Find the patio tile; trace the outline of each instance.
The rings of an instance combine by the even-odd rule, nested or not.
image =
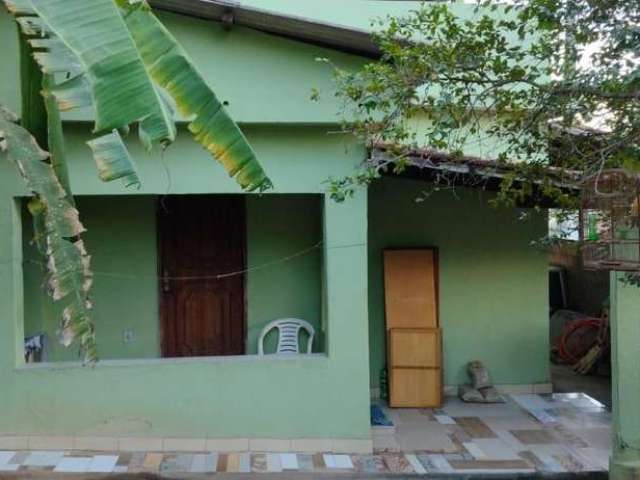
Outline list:
[[[2,465],[9,464],[10,460],[14,457],[15,457],[16,453],[15,451],[0,451],[0,465]]]
[[[453,442],[459,447],[462,443],[471,441],[472,439],[461,426],[457,425],[447,425],[447,429]]]
[[[522,394],[520,395],[511,395],[511,398],[524,409],[529,411],[534,410],[542,410],[551,409],[555,407],[554,403],[547,400],[540,395],[536,394]]]
[[[163,458],[163,454],[159,453],[149,453],[145,455],[141,468],[141,469],[145,471],[155,472],[159,471],[160,464],[162,463]]]
[[[499,430],[523,430],[540,428],[539,422],[527,415],[523,414],[522,415],[518,415],[502,417],[489,417],[485,416],[480,418],[486,426],[495,432]]]
[[[122,452],[118,454],[117,466],[128,466],[132,459],[133,455],[131,452]]]
[[[251,471],[257,473],[263,473],[267,472],[267,458],[265,454],[251,454]]]
[[[533,471],[532,467],[526,462],[523,460],[510,460],[506,461],[490,460],[475,460],[471,461],[461,460],[453,460],[448,463],[456,470],[500,471],[506,470],[511,472],[518,471]]]
[[[494,439],[476,439],[474,442],[483,453],[487,459],[496,460],[518,460],[521,458],[514,449],[501,439],[498,438]]]
[[[454,419],[459,426],[472,438],[496,438],[496,434],[478,417],[454,417]]]
[[[547,470],[545,465],[540,458],[530,451],[519,451],[519,456],[533,466],[536,470],[541,472]]]
[[[472,458],[479,460],[486,459],[486,455],[482,449],[476,444],[473,442],[465,442],[467,443],[463,443],[463,447],[474,457]]]
[[[97,455],[92,458],[90,463],[87,469],[88,472],[103,473],[107,473],[112,472],[116,465],[118,460],[118,455]]]
[[[385,470],[384,467],[384,463],[380,457],[376,455],[365,455],[359,457],[360,470],[367,473],[377,473]]]
[[[238,472],[243,473],[250,473],[251,471],[251,456],[249,452],[244,452],[240,454],[239,455],[239,465]]]
[[[427,471],[422,464],[421,464],[416,455],[412,454],[406,454],[405,457],[410,464],[414,471],[418,474],[425,474],[428,472]]]
[[[82,473],[86,472],[90,464],[92,459],[89,457],[63,457],[57,464],[54,469],[54,472],[75,473]]]
[[[604,450],[596,448],[586,448],[582,449],[576,449],[582,456],[588,458],[593,466],[600,470],[608,470],[609,466],[609,460],[610,450],[608,449]]]
[[[553,454],[553,456],[562,466],[566,471],[573,472],[578,472],[591,470],[587,463],[569,452],[564,453]]]
[[[324,461],[324,455],[319,453],[312,455],[314,470],[322,470],[326,468],[326,465]]]
[[[423,408],[419,409],[420,414],[428,418],[429,421],[434,421],[435,419],[434,414],[434,410],[429,408]]]
[[[350,456],[348,455],[340,454],[338,455],[334,455],[334,461],[336,468],[341,469],[346,469],[350,470],[354,468],[353,463]]]
[[[239,470],[240,463],[240,459],[239,454],[235,453],[229,453],[227,457],[227,461],[226,470],[224,471],[231,473],[237,473]]]
[[[298,462],[296,454],[292,453],[284,453],[280,455],[280,459],[282,470],[299,470]]]
[[[298,454],[298,462],[299,470],[306,472],[314,471],[313,456],[310,454]]]
[[[502,430],[496,430],[496,436],[516,451],[521,451],[527,449],[527,445],[525,445],[518,440],[510,431]]]
[[[128,472],[139,472],[143,470],[143,466],[147,455],[143,452],[134,452],[129,454],[131,455],[128,465]],[[121,459],[122,457],[125,455],[121,455]]]
[[[417,451],[427,451],[437,453],[452,452],[457,450],[449,435],[449,427],[436,422],[425,422],[422,426],[408,427],[404,426],[397,429],[395,436],[398,447],[402,451],[410,452]]]
[[[193,458],[191,463],[190,472],[195,473],[215,472],[217,468],[218,458],[218,453],[212,453],[210,454],[194,454]]]
[[[421,424],[429,421],[429,416],[425,415],[418,409],[402,409],[399,413],[400,420],[399,425],[405,425],[412,426]]]
[[[611,428],[593,428],[589,429],[577,429],[570,432],[575,435],[587,444],[583,446],[576,445],[577,448],[588,448],[590,447],[598,449],[607,450],[611,449],[612,443],[612,433]]]
[[[30,452],[26,451],[21,451],[16,453],[14,457],[9,460],[8,464],[15,464],[22,465],[26,459],[30,454]]]
[[[559,473],[566,472],[566,469],[556,457],[557,452],[562,452],[565,450],[560,446],[548,446],[540,445],[542,446],[535,445],[537,446],[531,446],[530,450],[540,461],[544,466],[540,471],[546,472]]]
[[[511,430],[510,432],[518,441],[524,445],[528,445],[549,444],[559,443],[557,438],[548,431],[539,429],[540,430]]]
[[[445,425],[451,425],[456,423],[454,419],[451,417],[447,415],[443,414],[434,414],[434,417],[438,423]]]
[[[267,453],[266,456],[267,470],[269,473],[276,472],[282,472],[282,467],[279,454],[273,453]]]
[[[451,473],[454,471],[449,462],[443,455],[433,454],[420,454],[416,456],[429,473]]]
[[[55,466],[62,458],[65,452],[57,451],[33,451],[25,460],[22,465],[29,466],[36,466],[34,467],[43,466]]]
[[[375,451],[398,451],[400,448],[396,439],[396,435],[386,435],[375,435],[372,437],[373,441],[373,447]]]
[[[334,455],[330,454],[323,454],[322,457],[323,462],[327,469],[334,469],[336,468],[335,464]]]
[[[393,473],[415,473],[409,462],[402,453],[397,455],[386,455],[383,457],[386,465],[389,470]]]
[[[573,431],[561,426],[556,426],[558,427],[553,428],[553,435],[557,437],[561,443],[567,446],[574,448],[586,448],[590,446],[588,442],[580,436],[578,435],[576,431]],[[610,445],[610,431],[607,431],[604,436],[606,439],[606,443]],[[599,437],[595,436],[594,439]]]
[[[228,458],[228,454],[222,453],[218,455],[217,467],[216,470],[218,472],[226,472],[227,470]]]

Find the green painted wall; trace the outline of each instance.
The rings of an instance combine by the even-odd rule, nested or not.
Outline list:
[[[322,241],[322,196],[292,196],[270,195],[261,197],[251,196],[247,197],[248,261],[249,268],[267,265],[248,273],[247,281],[247,353],[257,354],[257,340],[264,326],[271,321],[280,318],[300,318],[311,322],[317,332],[313,347],[314,352],[324,352],[324,335],[321,324],[321,283],[322,261],[321,249],[317,248],[290,259],[286,258],[306,250]],[[265,345],[265,352],[274,352],[276,334],[268,335]],[[282,259],[279,263],[269,264]]]
[[[640,288],[620,282],[624,277],[624,273],[610,273],[611,308],[611,328],[612,350],[611,354],[612,378],[613,425],[614,429],[613,454],[611,461],[611,478],[616,479],[632,478],[638,475],[640,460],[640,397],[640,370],[638,366],[640,351],[638,339],[640,338]]]
[[[369,378],[367,302],[367,197],[362,192],[351,201],[338,205],[323,197],[321,234],[325,242],[320,256],[325,277],[321,317],[326,318],[326,355],[283,359],[246,357],[238,359],[134,360],[105,360],[92,369],[75,364],[23,367],[20,348],[24,332],[21,208],[13,199],[26,193],[14,166],[0,158],[0,384],[4,385],[0,401],[0,433],[110,434],[233,437],[320,437],[369,438]],[[89,126],[77,124],[66,126],[72,188],[80,196],[106,194],[97,209],[109,218],[131,215],[131,223],[139,212],[127,212],[117,203],[118,195],[129,194],[144,204],[146,194],[239,192],[238,187],[210,157],[182,131],[177,143],[163,153],[147,154],[134,143],[133,152],[137,159],[144,187],[129,192],[116,182],[101,184],[84,142]],[[327,133],[327,127],[277,127],[255,126],[244,129],[275,184],[275,193],[321,193],[327,176],[347,174],[362,159],[365,152],[346,137]],[[249,200],[277,206],[278,199],[269,194]],[[275,208],[279,215],[273,225],[279,230],[287,220],[284,213]],[[302,245],[316,234],[306,233],[295,241]],[[294,212],[289,219],[301,224],[300,216]],[[255,391],[261,392],[257,409]],[[87,214],[87,224],[94,224]]]
[[[92,298],[94,305],[93,316],[99,341],[99,351],[101,359],[136,358],[158,358],[160,354],[158,305],[155,196],[136,196],[98,197],[78,197],[78,204],[87,232],[84,237],[87,248],[91,252],[94,275]],[[321,312],[321,252],[319,248],[291,259],[250,271],[247,276],[247,353],[257,354],[257,338],[265,324],[277,318],[296,317],[310,321],[318,331],[313,351],[321,353],[324,349],[320,322]],[[322,197],[318,195],[272,195],[259,197],[247,196],[247,244],[249,268],[259,267],[289,256],[317,244],[322,238]],[[47,361],[70,361],[79,359],[77,348],[64,348],[56,339],[61,314],[47,295],[43,282],[42,259],[33,244],[30,217],[23,211],[24,278],[25,300],[25,335],[46,333],[48,341]],[[124,330],[132,330],[134,341],[125,343],[123,339]],[[271,334],[267,347],[272,348],[276,336]]]
[[[104,359],[121,358],[153,358],[159,356],[159,332],[157,283],[154,278],[157,273],[155,219],[155,199],[150,196],[120,196],[105,199],[100,197],[79,197],[77,202],[87,231],[84,236],[86,247],[91,254],[94,279],[91,296],[94,305],[93,316],[99,341],[100,357]],[[47,333],[49,356],[48,361],[65,361],[78,360],[78,351],[74,347],[66,348],[56,341],[56,333],[60,320],[60,311],[50,301],[43,285],[42,260],[32,242],[31,223],[27,215],[24,222],[23,240],[25,257],[38,263],[26,262],[24,269],[25,299],[25,331],[27,335],[43,332]],[[134,342],[125,343],[122,338],[125,329],[133,331]]]
[[[421,204],[414,200],[428,185],[413,180],[385,178],[371,187],[369,193],[369,288],[371,386],[378,387],[380,371],[385,363],[385,342],[382,251],[386,247],[435,246],[439,248],[440,278],[440,319],[443,330],[444,378],[446,386],[468,382],[464,367],[469,360],[483,360],[496,384],[530,384],[549,381],[548,358],[548,320],[547,259],[546,254],[530,246],[530,241],[540,238],[546,232],[546,218],[542,216],[525,222],[517,220],[517,212],[510,210],[496,210],[486,205],[490,194],[462,189],[438,191]]]
[[[17,114],[19,114],[20,106],[19,63],[18,34],[13,20],[2,4],[0,7],[0,45],[2,48],[2,60],[0,63],[0,104],[3,104]]]

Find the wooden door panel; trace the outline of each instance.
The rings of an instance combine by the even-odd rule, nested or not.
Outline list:
[[[160,203],[158,211],[158,223],[160,258],[160,309],[162,332],[162,357],[232,355],[244,354],[245,318],[245,305],[244,280],[246,236],[244,197],[237,195],[188,195],[167,197]]]
[[[398,368],[392,368],[390,371],[390,388],[394,393],[390,398],[390,406],[395,407],[403,407],[420,408],[437,407],[441,406],[442,400],[442,373],[440,369]]]
[[[385,309],[387,329],[396,328],[434,328],[438,326],[437,289],[437,263],[435,251],[431,249],[419,249],[393,250],[384,250]]]
[[[390,329],[388,344],[391,365],[395,367],[408,367],[439,368],[441,365],[441,342],[439,329]]]

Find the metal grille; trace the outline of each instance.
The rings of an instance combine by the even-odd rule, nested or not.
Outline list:
[[[621,169],[611,169],[602,171],[587,180],[583,183],[580,222],[580,228],[584,268],[590,269],[640,272],[640,176]]]

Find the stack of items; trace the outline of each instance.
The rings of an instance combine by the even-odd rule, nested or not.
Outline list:
[[[472,382],[471,385],[464,385],[459,388],[459,396],[463,401],[473,403],[505,403],[504,398],[498,394],[497,390],[492,385],[488,371],[481,361],[473,361],[468,364],[467,370]]]
[[[389,249],[384,251],[385,303],[388,355],[389,381],[389,404],[393,407],[439,407],[442,402],[442,365],[441,332],[438,316],[437,267],[437,251],[431,247],[423,249]]]

